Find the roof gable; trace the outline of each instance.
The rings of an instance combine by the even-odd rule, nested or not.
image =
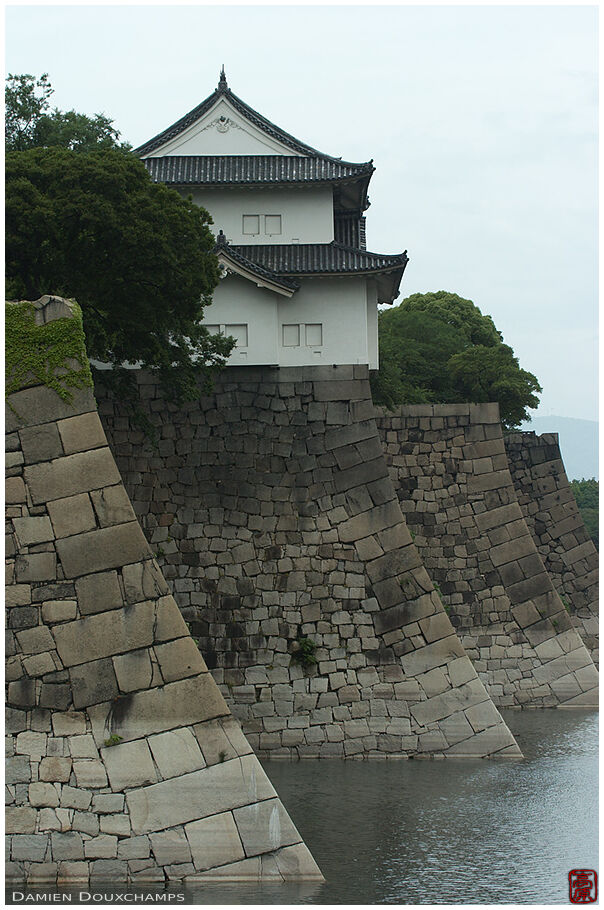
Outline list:
[[[235,95],[228,87],[223,68],[217,89],[199,105],[174,124],[134,151],[141,157],[161,155],[222,155],[279,154],[291,156],[318,157],[325,160],[341,162],[343,160],[322,153],[292,136],[264,117]],[[250,145],[249,150],[243,147],[244,141]]]
[[[153,149],[153,156],[189,156],[292,155],[292,150],[263,131],[237,110],[228,97],[220,95],[209,108],[166,142]]]

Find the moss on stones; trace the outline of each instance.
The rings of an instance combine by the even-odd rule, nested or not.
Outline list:
[[[38,326],[35,321],[35,306],[31,301],[6,302],[6,354],[5,359],[6,397],[28,385],[40,383],[55,391],[60,398],[70,403],[74,389],[92,387],[93,383],[85,345],[81,310],[77,303],[69,301],[73,312],[73,318],[60,318]]]

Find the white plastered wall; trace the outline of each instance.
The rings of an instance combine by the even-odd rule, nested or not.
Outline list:
[[[289,299],[263,288],[259,288],[250,281],[238,276],[228,275],[220,284],[214,293],[213,304],[204,312],[204,325],[247,325],[248,346],[234,348],[229,365],[263,365],[296,366],[320,364],[368,363],[368,307],[366,278],[322,278],[302,279],[300,289]],[[284,345],[283,325],[299,327],[299,345]],[[306,326],[321,326],[321,344],[307,344]],[[314,327],[309,334],[317,335]]]
[[[212,230],[217,234],[221,228],[229,241],[234,244],[289,244],[293,242],[308,243],[328,243],[334,240],[333,223],[333,193],[330,186],[318,187],[305,187],[298,190],[270,188],[264,189],[180,189],[183,196],[191,195],[195,204],[202,206],[211,213],[214,223]],[[281,215],[281,234],[270,235],[265,233],[263,218],[260,217],[260,234],[243,234],[243,214],[254,215]]]

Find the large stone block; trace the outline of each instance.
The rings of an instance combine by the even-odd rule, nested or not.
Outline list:
[[[359,514],[343,522],[338,527],[339,539],[345,543],[353,542],[393,526],[402,521],[402,515],[397,501],[393,500],[383,505],[374,507],[370,510]]]
[[[203,871],[212,867],[243,859],[246,854],[243,848],[240,837],[231,812],[226,812],[190,823],[185,826],[185,833],[189,844],[194,865],[198,871]]]
[[[204,720],[229,715],[229,710],[213,679],[208,672],[199,676],[168,684],[124,697],[124,708],[118,717],[114,717],[112,723],[112,732],[122,736],[125,742],[155,733],[159,733],[183,726],[188,726]]]
[[[322,874],[306,846],[302,843],[291,846],[284,847],[275,854],[275,858],[278,869],[284,881],[293,881],[301,879],[308,880],[315,880],[319,881],[323,880]]]
[[[109,449],[105,447],[56,459],[50,462],[26,466],[24,470],[25,477],[33,502],[37,504],[67,497],[121,482],[121,478]]]
[[[465,711],[472,706],[485,702],[491,704],[483,685],[476,679],[456,689],[450,689],[438,695],[411,706],[409,711],[418,723],[424,726],[461,711]]]
[[[19,435],[25,463],[30,464],[42,461],[48,461],[59,457],[64,454],[56,423],[52,422],[44,425],[20,429]]]
[[[90,495],[101,527],[105,527],[137,520],[127,494],[122,485],[116,485],[93,491]]]
[[[74,707],[77,709],[86,707],[111,700],[118,696],[118,687],[111,659],[105,658],[99,660],[81,664],[70,669],[70,676]]]
[[[53,627],[53,634],[59,656],[66,667],[137,649],[152,644],[155,613],[154,605],[150,603],[142,603],[119,610],[84,617],[78,620]]]
[[[152,833],[149,838],[155,859],[158,865],[162,866],[185,863],[191,861],[191,854],[188,841],[182,828],[173,828],[172,830],[156,832]]]
[[[276,797],[275,792],[255,756],[249,755],[236,760],[228,761],[148,787],[128,792],[126,796],[134,834],[143,834],[172,827],[224,812],[256,801]]]
[[[185,638],[180,638],[162,645],[156,645],[155,652],[158,659],[163,679],[168,683],[188,676],[193,676],[208,670],[198,648],[189,636]]]
[[[67,455],[105,446],[107,442],[97,411],[67,418],[58,421],[57,428],[60,435],[65,453]]]
[[[56,579],[56,556],[54,552],[42,552],[38,553],[30,553],[17,556],[15,564],[15,578],[18,583],[50,581]]]
[[[301,842],[301,837],[278,799],[274,799],[257,803],[234,810],[233,814],[246,856],[252,856],[262,853],[272,852],[281,847]]]
[[[410,652],[401,657],[401,663],[406,676],[412,677],[428,671],[438,666],[444,666],[452,659],[465,656],[464,648],[455,634],[448,637],[427,645],[414,652]]]
[[[120,690],[125,693],[150,688],[153,676],[153,669],[150,657],[149,650],[144,648],[139,650],[131,651],[125,654],[113,657],[114,668]]]
[[[242,732],[239,726],[232,717],[226,717],[216,720],[211,720],[195,725],[194,731],[203,753],[206,764],[211,765],[235,758],[240,755],[252,753],[252,749]]]
[[[124,524],[95,530],[72,537],[57,541],[57,549],[66,577],[74,577],[111,568],[119,567],[148,558],[150,554],[149,546],[138,523],[134,521]]]
[[[54,501],[48,503],[48,509],[56,537],[59,539],[88,531],[96,528],[96,521],[88,493],[82,493]]]
[[[123,743],[101,749],[101,755],[104,762],[112,789],[116,791],[143,786],[147,784],[155,783],[158,779],[149,747],[146,741],[139,740],[134,742]]]
[[[53,540],[54,536],[52,527],[49,519],[46,515],[41,517],[13,518],[13,524],[20,546],[24,547]]]
[[[77,593],[80,612],[85,615],[93,613],[98,613],[123,606],[123,598],[116,571],[111,571],[88,575],[78,578],[75,584]]]
[[[201,769],[206,765],[197,740],[189,728],[183,728],[150,737],[148,743],[162,778],[167,779]]]
[[[6,834],[34,834],[36,827],[36,822],[37,814],[35,809],[30,807],[21,807],[7,806],[5,812],[5,830]]]

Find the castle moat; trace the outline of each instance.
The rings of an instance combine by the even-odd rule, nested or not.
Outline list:
[[[177,884],[161,895],[165,901],[170,891],[179,905],[238,904],[568,904],[568,871],[574,868],[598,868],[597,712],[544,709],[537,711],[504,711],[504,717],[526,757],[522,760],[372,761],[266,761],[262,762],[290,815],[325,875],[325,884],[270,886],[219,884],[183,888]],[[106,888],[71,889],[71,903],[79,903],[79,891],[150,894],[155,887],[136,888],[108,884]],[[7,903],[13,903],[13,888],[7,892]]]

